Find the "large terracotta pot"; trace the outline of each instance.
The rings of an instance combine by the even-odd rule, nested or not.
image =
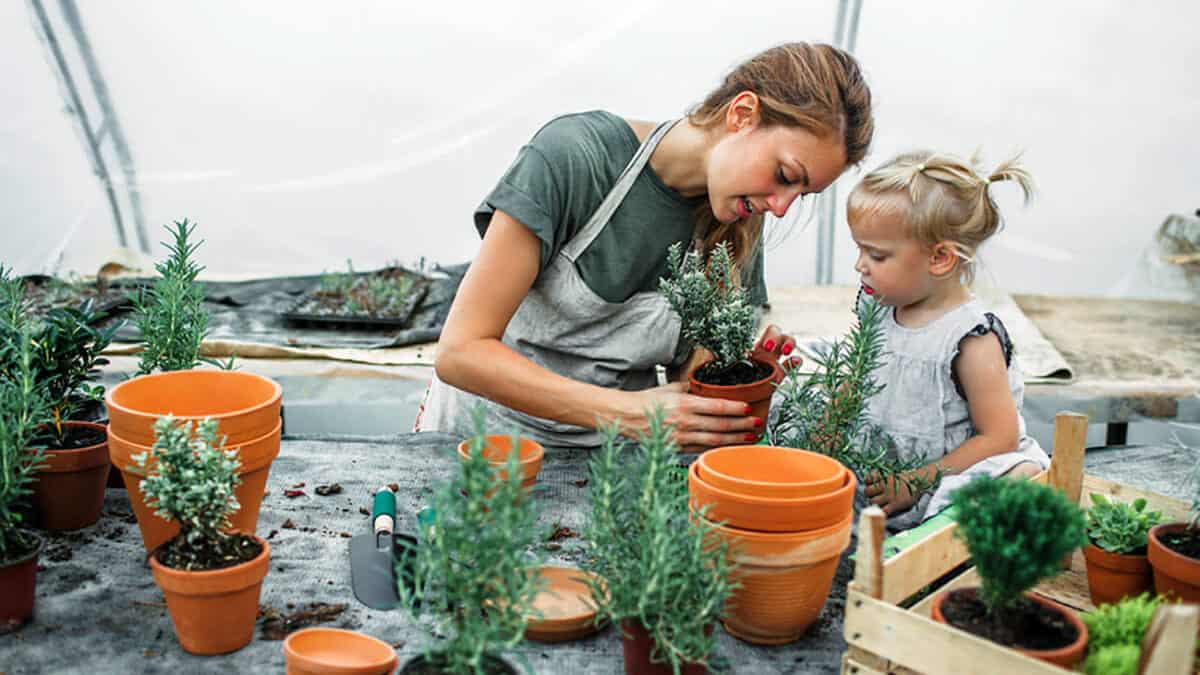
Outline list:
[[[755,363],[760,363],[770,366],[771,374],[755,382],[738,385],[717,385],[704,383],[696,379],[694,374],[710,361],[706,361],[689,374],[689,393],[710,398],[740,401],[749,404],[751,408],[750,414],[764,421],[768,419],[771,397],[776,387],[776,383],[782,379],[783,371],[777,361],[754,359]]]
[[[192,422],[210,418],[217,422],[219,434],[226,436],[226,446],[239,445],[267,434],[279,423],[282,390],[279,384],[263,376],[235,371],[198,369],[153,374],[133,378],[109,389],[105,398],[111,431],[129,443],[147,446],[152,445],[155,439],[153,425],[159,417],[170,414],[183,421]]]
[[[277,419],[274,429],[266,435],[237,446],[226,446],[227,450],[237,449],[240,463],[237,473],[242,481],[234,491],[240,506],[230,518],[233,529],[252,534],[256,532],[257,520],[271,464],[279,452],[282,421]],[[133,465],[132,455],[150,451],[150,447],[131,443],[116,434],[110,425],[109,432],[109,450],[113,464],[121,469],[135,516],[139,525],[146,550],[151,551],[178,533],[179,524],[159,517],[147,503],[139,483],[156,465],[152,460],[144,471]]]
[[[1098,605],[1120,602],[1123,598],[1132,597],[1149,590],[1153,587],[1152,571],[1146,555],[1115,554],[1089,543],[1083,550],[1086,564],[1089,591],[1093,604]]]
[[[626,675],[672,675],[673,671],[669,663],[658,663],[650,661],[654,646],[653,640],[640,620],[626,620],[621,622],[622,648]],[[703,664],[683,663],[680,669],[680,675],[705,675],[709,671]]]
[[[1181,532],[1189,527],[1186,523],[1179,522],[1158,525],[1151,529],[1148,538],[1148,561],[1153,571],[1154,587],[1158,593],[1191,604],[1200,603],[1200,560],[1185,556],[1170,549],[1162,544],[1161,537]]]
[[[293,632],[284,640],[283,649],[285,655],[287,675],[388,675],[395,670],[398,659],[394,649],[387,643],[359,632],[344,629],[325,627],[314,627]]]
[[[822,496],[845,486],[847,468],[836,460],[822,454],[791,448],[762,445],[741,445],[715,448],[702,453],[697,460],[699,478],[710,486],[730,492],[757,497],[785,499]]]
[[[849,546],[854,513],[848,512],[840,523],[821,529],[801,532],[783,533],[749,531],[727,526],[716,526],[715,533],[729,545],[731,562],[737,565],[730,578],[740,584],[727,602],[723,618],[725,629],[740,639],[757,644],[783,644],[798,639],[818,617],[828,597],[841,553]]]
[[[44,545],[44,540],[35,533],[25,530],[23,534],[34,541],[34,548],[20,557],[0,567],[0,629],[19,626],[32,617],[36,599],[36,577],[39,555]]]
[[[544,456],[544,447],[538,442],[526,437],[518,437],[518,458],[522,479],[522,485],[527,488],[532,487],[540,470]],[[485,436],[486,444],[483,450],[484,456],[493,467],[500,468],[499,480],[507,480],[507,472],[504,468],[512,451],[512,435],[496,434]],[[457,452],[461,462],[469,459],[471,438],[460,442]]]
[[[791,533],[826,528],[839,524],[851,513],[857,480],[852,472],[845,472],[842,486],[836,490],[819,496],[784,499],[754,496],[726,491],[709,484],[699,476],[699,462],[693,462],[688,471],[688,489],[691,503],[695,508],[708,507],[706,518],[740,529],[779,533]]]
[[[1033,593],[1024,593],[1025,597],[1063,615],[1077,630],[1077,638],[1069,645],[1057,649],[1039,650],[1013,648],[1014,650],[1031,657],[1068,668],[1082,660],[1087,645],[1088,637],[1087,628],[1076,612],[1058,603]],[[973,597],[977,595],[978,587],[966,587],[940,593],[935,600],[932,609],[932,620],[948,625],[953,625],[946,620],[942,610],[942,605],[951,594],[965,594]]]
[[[150,564],[155,581],[163,591],[180,646],[190,653],[206,655],[232,652],[248,644],[252,640],[262,582],[269,569],[269,544],[261,538],[253,537],[264,548],[255,559],[231,567],[208,571],[186,571],[173,569],[160,564],[155,553],[150,554]]]
[[[103,440],[97,444],[83,448],[58,450],[48,449],[43,453],[43,462],[38,468],[36,481],[32,487],[36,521],[42,529],[54,531],[74,530],[89,526],[98,521],[101,514],[110,467],[107,442]],[[92,429],[104,436],[106,432],[104,425],[79,421],[67,421],[62,424],[67,428]]]

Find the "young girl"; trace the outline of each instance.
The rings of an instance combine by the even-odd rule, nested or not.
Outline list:
[[[1050,460],[1037,442],[1028,436],[1022,415],[1023,381],[1013,357],[1013,346],[999,318],[986,311],[970,291],[978,247],[998,230],[1001,218],[989,190],[999,181],[1016,181],[1028,201],[1032,191],[1031,177],[1013,158],[988,174],[978,174],[972,164],[944,154],[921,151],[901,155],[868,174],[849,196],[848,217],[851,233],[860,251],[855,268],[861,276],[861,296],[885,305],[886,361],[875,376],[886,388],[869,402],[869,417],[891,435],[901,458],[924,456],[929,462],[917,472],[932,480],[940,466],[943,478],[934,491],[916,498],[901,481],[879,481],[865,485],[866,496],[888,513],[890,530],[912,527],[948,506],[949,495],[977,475],[1033,476],[1048,466]]]

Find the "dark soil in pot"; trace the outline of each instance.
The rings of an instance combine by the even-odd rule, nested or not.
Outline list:
[[[107,438],[105,431],[93,427],[69,426],[65,430],[61,444],[53,434],[45,438],[46,449],[50,451],[59,450],[72,450],[94,446],[106,442]]]
[[[956,627],[1001,645],[1030,650],[1048,650],[1061,648],[1072,644],[1079,637],[1076,628],[1061,613],[1022,597],[1010,612],[1002,618],[988,616],[985,605],[972,593],[953,591],[945,601],[941,610],[947,621]]]
[[[422,655],[413,658],[406,662],[397,673],[401,675],[445,675],[450,673],[436,662],[431,662]],[[518,675],[518,671],[505,661],[495,656],[484,656],[482,672],[488,675]]]
[[[220,569],[235,566],[255,559],[262,551],[262,546],[251,536],[235,532],[216,545],[209,542],[202,542],[196,546],[189,545],[182,535],[178,535],[156,549],[154,554],[159,563],[173,569],[192,571],[203,571]]]
[[[1167,548],[1180,554],[1195,559],[1200,560],[1200,529],[1188,529],[1179,532],[1162,535],[1160,538],[1161,543]]]
[[[715,367],[715,362],[710,362],[700,367],[693,375],[696,379],[706,384],[724,386],[733,386],[757,382],[772,375],[773,371],[770,365],[756,361],[750,362],[739,362],[729,367],[723,369]]]

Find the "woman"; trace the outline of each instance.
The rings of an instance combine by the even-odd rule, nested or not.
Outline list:
[[[470,411],[478,400],[486,400],[490,429],[499,432],[516,427],[547,445],[592,447],[599,445],[597,426],[617,420],[627,436],[647,429],[650,409],[661,406],[680,446],[693,450],[756,440],[765,421],[749,416],[743,403],[687,395],[686,379],[656,386],[656,364],[677,370],[687,362],[691,347],[679,340],[679,322],[657,290],[671,243],[695,241],[706,250],[727,241],[749,287],[751,301],[765,303],[759,240],[765,211],[782,217],[796,198],[820,192],[866,153],[873,132],[870,93],[854,58],[831,46],[794,43],[773,47],[740,65],[684,119],[658,124],[628,120],[600,111],[559,117],[540,129],[474,214],[483,242],[456,295],[439,340],[435,373],[416,428],[470,435]],[[759,356],[789,356],[794,341],[769,325],[755,346]]]

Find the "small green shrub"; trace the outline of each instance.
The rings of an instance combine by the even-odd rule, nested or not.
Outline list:
[[[0,381],[0,560],[29,551],[33,544],[22,532],[23,516],[17,509],[18,503],[31,493],[37,470],[43,458],[43,449],[30,448],[36,429],[50,420],[48,409],[35,376],[32,340],[27,331],[21,331],[0,341],[0,357],[12,369]]]
[[[432,616],[437,633],[446,639],[426,649],[425,659],[448,673],[483,673],[487,657],[494,657],[520,642],[533,609],[533,600],[540,589],[540,558],[530,551],[540,542],[533,500],[524,490],[516,452],[509,455],[505,480],[483,455],[487,434],[482,407],[474,415],[476,435],[471,439],[469,459],[461,462],[450,481],[438,487],[432,499],[433,517],[425,528],[411,573],[413,588],[404,583],[397,583],[399,597],[415,619],[424,612]],[[397,569],[398,580],[409,571]]]
[[[668,254],[668,269],[670,276],[660,279],[660,291],[681,320],[681,331],[684,338],[693,344],[705,348],[714,355],[714,369],[721,370],[749,360],[757,329],[755,308],[748,303],[746,294],[735,275],[735,269],[727,246],[723,243],[717,245],[706,259],[699,251],[689,250],[684,254],[682,244],[678,242],[670,247]]]
[[[686,472],[680,472],[676,457],[678,447],[671,439],[671,428],[664,424],[661,409],[651,414],[649,431],[638,438],[636,450],[619,440],[616,426],[605,427],[602,448],[589,460],[591,511],[585,533],[591,549],[588,567],[604,581],[593,585],[593,596],[599,598],[597,619],[641,621],[654,641],[653,661],[669,663],[676,673],[685,662],[710,664],[715,639],[704,630],[716,622],[733,587],[725,542],[718,542],[711,523],[689,516]]]
[[[1140,646],[1156,610],[1163,602],[1161,597],[1143,593],[1138,596],[1127,598],[1118,603],[1102,605],[1081,616],[1088,629],[1089,635],[1088,652],[1111,646],[1126,645]]]
[[[1045,578],[1058,573],[1063,557],[1086,543],[1084,511],[1057,490],[1028,480],[982,476],[956,491],[950,499],[957,512],[957,535],[964,540],[981,578],[980,598],[990,614],[1004,616],[1022,598],[1021,594]]]
[[[1140,647],[1135,645],[1115,645],[1102,648],[1090,653],[1084,663],[1084,672],[1088,675],[1136,675],[1141,653]]]
[[[161,372],[193,369],[202,362],[199,354],[201,344],[208,331],[209,315],[203,305],[204,291],[197,278],[203,267],[194,262],[193,255],[203,242],[193,242],[189,240],[197,225],[185,219],[165,228],[173,235],[174,243],[164,243],[170,254],[169,258],[155,265],[160,277],[151,288],[135,295],[135,322],[143,337],[144,347],[139,358],[138,375]]]
[[[1092,506],[1087,510],[1088,524],[1088,536],[1092,543],[1103,550],[1117,554],[1130,554],[1142,551],[1146,548],[1150,529],[1161,522],[1162,514],[1158,511],[1146,511],[1146,499],[1138,498],[1131,504],[1115,500],[1110,500],[1101,494],[1091,493]]]

